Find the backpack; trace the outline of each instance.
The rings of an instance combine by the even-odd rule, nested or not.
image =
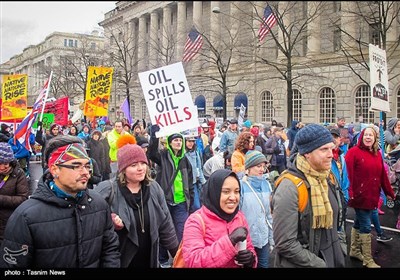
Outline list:
[[[299,199],[298,204],[298,208],[299,212],[303,212],[305,209],[307,205],[308,201],[308,192],[306,184],[305,185],[304,180],[298,177],[291,173],[287,170],[286,170],[281,173],[281,175],[276,179],[275,184],[275,188],[274,192],[284,178],[291,180],[293,184],[297,186],[298,190],[298,194]]]
[[[185,268],[185,264],[183,256],[183,249],[182,251],[183,244],[183,240],[181,240],[177,251],[174,257],[173,262],[172,268]],[[205,234],[205,225],[200,213],[195,213],[194,215],[198,216],[202,224],[203,230],[203,237]]]

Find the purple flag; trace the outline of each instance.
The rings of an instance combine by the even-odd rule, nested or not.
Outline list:
[[[130,108],[128,102],[128,100],[127,97],[123,103],[120,108],[124,113],[124,114],[128,121],[131,126],[132,122],[133,124],[132,119],[130,112]]]

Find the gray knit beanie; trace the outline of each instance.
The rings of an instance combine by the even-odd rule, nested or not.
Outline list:
[[[333,137],[327,128],[317,124],[310,124],[302,128],[298,131],[295,137],[295,143],[297,147],[300,154],[303,155],[309,153],[322,146],[326,144],[334,141]]]
[[[251,150],[247,152],[245,156],[245,168],[246,170],[252,167],[264,162],[267,163],[267,159],[266,159],[265,155],[260,152],[256,150]]]

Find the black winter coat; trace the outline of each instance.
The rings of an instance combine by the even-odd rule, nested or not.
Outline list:
[[[77,200],[73,199],[60,199],[50,189],[48,180],[44,181],[45,176],[51,175],[46,172],[39,181],[38,187],[30,198],[20,205],[10,217],[5,231],[3,243],[1,249],[0,268],[101,268],[120,267],[120,254],[118,249],[119,243],[111,218],[110,208],[107,203],[96,191],[86,190],[83,196]]]

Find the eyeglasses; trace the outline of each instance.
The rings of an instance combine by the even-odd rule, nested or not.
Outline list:
[[[82,172],[84,168],[85,169],[91,173],[93,169],[92,165],[90,164],[81,165],[79,164],[70,165],[64,164],[56,164],[56,166],[67,168],[72,170]]]

